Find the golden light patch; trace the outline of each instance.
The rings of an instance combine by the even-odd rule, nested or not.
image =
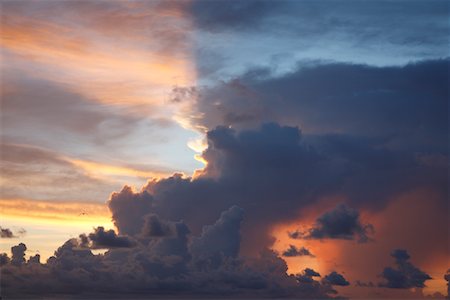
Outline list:
[[[106,204],[81,202],[67,202],[45,201],[22,199],[0,199],[0,210],[3,217],[8,217],[18,219],[37,219],[49,223],[58,223],[65,222],[85,224],[85,223],[94,224],[111,223],[111,215]]]
[[[124,176],[146,178],[156,178],[165,177],[171,174],[170,173],[162,172],[155,172],[139,170],[131,168],[119,166],[105,164],[97,162],[89,161],[74,159],[68,159],[68,161],[87,172],[89,176],[95,178],[99,178],[103,179],[108,178],[112,176]]]

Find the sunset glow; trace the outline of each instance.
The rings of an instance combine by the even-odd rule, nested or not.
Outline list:
[[[107,0],[38,0],[4,0],[0,2],[1,95],[0,136],[0,299],[270,299],[448,299],[450,284],[448,143],[449,133],[449,4],[443,0],[373,1],[343,0]]]

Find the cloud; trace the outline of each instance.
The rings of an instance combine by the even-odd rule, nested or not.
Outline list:
[[[4,228],[0,227],[0,235],[1,233],[0,237],[3,238],[11,238],[15,237],[12,231],[8,228]]]
[[[152,208],[153,196],[146,191],[145,190],[140,193],[134,193],[130,186],[125,186],[120,192],[112,194],[108,202],[108,206],[112,213],[114,224],[118,229],[120,234],[127,234],[134,235],[140,232],[144,222],[144,216],[152,212]]]
[[[115,231],[111,229],[109,230],[105,230],[104,227],[98,226],[100,227],[95,228],[93,233],[91,233],[88,235],[79,235],[82,241],[82,245],[90,247],[92,249],[97,249],[124,248],[128,248],[134,246],[134,242],[129,238],[125,236],[118,236]]]
[[[205,226],[200,236],[190,238],[188,227],[181,222],[165,221],[151,214],[152,218],[176,231],[169,234],[163,230],[164,234],[145,236],[139,234],[134,248],[111,248],[103,254],[95,255],[86,246],[86,238],[93,239],[93,234],[83,236],[79,239],[71,239],[65,242],[45,264],[40,264],[38,256],[31,257],[26,263],[23,257],[27,246],[23,244],[13,247],[13,261],[9,263],[6,255],[2,255],[2,289],[6,281],[8,288],[4,289],[6,297],[60,296],[70,294],[76,298],[84,298],[93,294],[103,298],[113,294],[119,297],[132,293],[137,297],[152,295],[175,297],[213,297],[251,298],[264,296],[290,298],[327,298],[336,292],[327,285],[323,285],[316,281],[303,282],[294,276],[288,275],[286,263],[272,251],[263,251],[259,256],[250,258],[238,255],[240,230],[243,212],[239,207],[233,206],[222,213],[218,220],[211,225]],[[97,236],[108,235],[107,240],[110,245],[111,240],[117,241],[118,236],[98,228],[94,233]],[[221,258],[212,263],[203,259],[213,256],[218,257],[219,253]],[[304,271],[309,276],[316,276],[312,271]],[[149,226],[148,221],[142,226]]]
[[[289,233],[290,238],[317,239],[337,239],[356,240],[361,243],[364,243],[370,240],[369,235],[375,231],[371,224],[362,224],[360,220],[359,212],[342,204],[334,209],[325,213],[319,217],[317,219],[314,226],[305,232],[299,232]]]
[[[340,274],[334,271],[329,274],[325,276],[324,275],[323,282],[324,282],[331,285],[342,286],[347,286],[351,284]]]
[[[25,263],[25,252],[27,249],[26,245],[22,243],[12,247],[11,250],[12,254],[11,263],[14,265],[20,266],[21,265],[24,263]]]
[[[283,251],[282,255],[286,257],[308,256],[314,257],[314,256],[308,249],[304,247],[298,248],[297,247],[293,245],[289,245],[289,248],[284,251]]]
[[[222,213],[219,219],[212,225],[203,227],[202,233],[200,237],[194,239],[190,247],[192,253],[199,257],[212,258],[220,256],[229,257],[237,257],[240,249],[240,227],[243,217],[243,211],[239,206],[234,206]]]
[[[425,281],[432,279],[429,275],[413,265],[409,261],[410,257],[406,250],[402,249],[395,249],[391,254],[395,261],[397,268],[387,267],[384,269],[381,275],[386,281],[379,284],[379,285],[384,287],[400,289],[417,288],[421,288],[425,287]]]
[[[2,228],[0,225],[0,238],[16,238],[20,236],[22,236],[26,234],[26,230],[24,228],[20,228],[15,235],[10,228]]]
[[[447,145],[442,141],[447,131],[446,121],[447,111],[447,72],[449,59],[441,59],[418,62],[396,67],[376,67],[360,64],[332,63],[312,63],[305,66],[299,65],[290,72],[282,75],[272,74],[271,68],[251,70],[229,80],[223,80],[214,85],[203,87],[197,87],[197,109],[202,117],[191,121],[209,129],[219,126],[232,126],[236,128],[253,128],[263,122],[274,122],[294,126],[301,126],[306,134],[318,134],[345,133],[349,135],[389,138],[393,147],[418,147],[427,145],[432,149],[442,152]]]

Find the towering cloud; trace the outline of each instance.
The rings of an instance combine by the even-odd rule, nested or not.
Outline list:
[[[64,295],[69,292],[83,298],[93,293],[101,297],[113,294],[117,296],[129,296],[130,291],[137,296],[156,294],[163,296],[204,296],[211,297],[224,296],[244,298],[249,297],[259,297],[328,298],[330,293],[335,293],[327,283],[321,284],[317,281],[305,281],[297,277],[288,275],[286,263],[273,252],[265,250],[258,257],[246,258],[239,256],[240,226],[243,216],[243,210],[236,205],[221,213],[220,217],[214,224],[205,226],[200,236],[190,238],[188,227],[181,222],[164,221],[155,215],[147,215],[142,230],[134,236],[135,245],[131,249],[124,241],[125,236],[118,236],[112,231],[105,231],[101,226],[89,235],[81,235],[79,239],[70,239],[55,251],[55,255],[48,260],[46,264],[41,264],[38,256],[31,257],[26,263],[24,257],[26,247],[23,243],[12,248],[13,258],[10,264],[6,255],[2,255],[2,285],[6,282],[5,296],[21,296]],[[92,248],[101,247],[111,248],[103,255],[95,255],[86,246],[86,242],[92,243]],[[314,271],[306,269],[305,276],[311,277],[318,276]],[[32,283],[28,274],[33,274]],[[158,234],[142,234],[152,232]]]
[[[25,261],[25,252],[27,249],[26,245],[22,243],[12,247],[11,250],[12,254],[11,263],[18,266],[22,265]]]
[[[134,193],[130,186],[125,186],[120,192],[112,194],[110,199],[108,205],[112,213],[112,217],[115,225],[118,229],[120,233],[134,235],[140,232],[144,222],[144,216],[152,211],[152,207],[153,197],[147,191],[143,191],[140,193]]]
[[[425,287],[425,281],[432,279],[429,275],[413,265],[409,261],[410,257],[406,250],[402,249],[396,249],[390,254],[395,260],[397,267],[398,268],[386,267],[381,274],[385,281],[379,285],[390,288],[405,289],[416,287],[421,288]]]
[[[325,213],[317,219],[314,226],[305,232],[301,232],[297,231],[289,234],[290,238],[319,239],[341,239],[356,240],[361,243],[367,242],[369,239],[368,235],[374,232],[374,227],[370,224],[362,224],[360,220],[358,211],[350,208],[344,205],[339,205],[333,210]]]

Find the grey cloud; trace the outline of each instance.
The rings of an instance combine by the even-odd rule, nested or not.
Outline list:
[[[416,288],[421,288],[425,287],[425,281],[432,279],[428,274],[413,265],[409,261],[410,257],[406,250],[402,249],[396,249],[390,254],[395,260],[397,268],[387,267],[383,270],[381,276],[386,280],[378,285],[385,287],[401,289]]]
[[[337,63],[323,63],[300,66],[290,73],[282,75],[272,75],[271,69],[254,70],[227,81],[221,81],[215,86],[197,88],[198,100],[197,110],[204,117],[192,121],[211,129],[219,125],[232,126],[236,128],[245,128],[254,127],[261,123],[270,121],[302,127],[307,134],[326,134],[344,132],[351,135],[389,137],[394,147],[428,147],[442,152],[446,145],[443,141],[447,132],[446,118],[447,114],[448,59],[439,60],[418,62],[399,67],[373,67],[364,65]]]
[[[329,274],[325,276],[324,275],[323,282],[324,282],[331,285],[342,286],[347,286],[351,284],[344,278],[344,276],[334,271]]]
[[[389,147],[384,139],[349,136],[345,134],[318,136],[314,139],[303,137],[298,128],[271,123],[256,129],[238,131],[222,126],[208,132],[208,147],[202,155],[208,163],[205,169],[195,178],[184,177],[179,174],[157,180],[151,180],[139,193],[126,188],[119,193],[114,193],[109,203],[120,233],[136,234],[142,227],[144,216],[153,213],[171,221],[184,220],[194,234],[200,234],[203,225],[213,223],[223,211],[235,204],[249,212],[242,230],[246,238],[243,242],[243,252],[256,254],[260,248],[272,244],[271,238],[267,233],[271,223],[297,219],[301,208],[312,203],[321,196],[338,194],[346,196],[354,209],[342,207],[318,220],[315,230],[310,232],[312,238],[337,238],[354,239],[361,242],[368,241],[373,228],[360,220],[358,209],[381,209],[395,196],[421,186],[427,186],[442,192],[442,205],[445,205],[447,174],[445,167],[425,165],[418,161],[414,153]],[[201,213],[197,208],[202,207]]]
[[[111,230],[105,230],[104,227],[98,226],[100,227],[95,228],[93,232],[86,236],[80,236],[81,240],[82,239],[84,246],[89,239],[90,242],[89,247],[93,249],[97,249],[124,248],[128,248],[134,246],[134,242],[129,238],[125,236],[120,236],[116,234],[114,230],[110,229]]]
[[[26,245],[22,243],[12,247],[11,250],[12,254],[11,263],[19,266],[25,263],[25,252],[27,249]]]
[[[222,256],[229,257],[237,257],[240,247],[240,227],[243,217],[243,210],[237,206],[233,206],[228,210],[222,213],[220,217],[214,225],[205,226],[203,229],[200,237],[194,239],[191,245],[191,252],[197,256],[206,258]]]
[[[100,179],[90,177],[86,172],[72,163],[63,154],[48,149],[25,144],[12,143],[5,139],[0,145],[1,150],[0,163],[0,167],[3,177],[2,196],[6,198],[40,199],[51,200],[75,200],[81,187],[84,190],[86,199],[98,199],[109,194],[115,185]]]
[[[10,262],[10,259],[6,253],[0,253],[0,266],[6,265],[6,264]]]
[[[284,251],[283,251],[282,255],[286,257],[307,256],[314,257],[315,257],[308,249],[304,247],[298,248],[296,246],[292,245],[290,245],[289,248]]]
[[[305,239],[339,239],[356,240],[361,243],[369,241],[370,239],[369,235],[375,231],[371,224],[362,224],[360,218],[358,211],[343,205],[339,205],[334,209],[325,213],[319,217],[317,219],[313,227],[302,233],[295,232],[290,234],[290,237],[297,237]]]
[[[3,238],[11,238],[15,237],[12,231],[8,228],[4,228],[0,227],[0,237]]]
[[[108,202],[108,206],[112,213],[112,217],[115,225],[118,229],[120,233],[125,234],[134,235],[140,232],[144,223],[144,216],[152,212],[153,196],[146,191],[145,190],[140,193],[134,193],[130,186],[126,186],[118,193],[113,193]]]
[[[84,298],[94,295],[98,297],[107,297],[113,295],[118,298],[129,297],[131,292],[135,297],[146,297],[150,295],[161,297],[212,297],[253,298],[257,297],[310,298],[327,298],[336,292],[327,285],[323,285],[316,281],[303,283],[294,276],[288,275],[286,263],[273,252],[264,250],[258,257],[248,258],[238,256],[240,223],[242,219],[242,210],[237,207],[230,207],[214,224],[205,227],[201,236],[195,238],[190,242],[188,237],[189,229],[181,222],[158,220],[177,231],[167,235],[150,236],[136,239],[136,246],[132,248],[112,248],[102,255],[95,255],[85,247],[83,239],[70,239],[55,251],[55,255],[44,264],[39,263],[39,259],[35,256],[27,262],[21,259],[26,248],[23,244],[12,248],[14,258],[20,261],[20,267],[5,260],[6,265],[2,266],[2,289],[7,297],[34,297],[39,296],[58,297],[69,294],[76,298]],[[204,258],[205,253],[220,253],[226,255],[215,265],[198,264],[200,258]],[[211,250],[212,245],[217,248]]]

